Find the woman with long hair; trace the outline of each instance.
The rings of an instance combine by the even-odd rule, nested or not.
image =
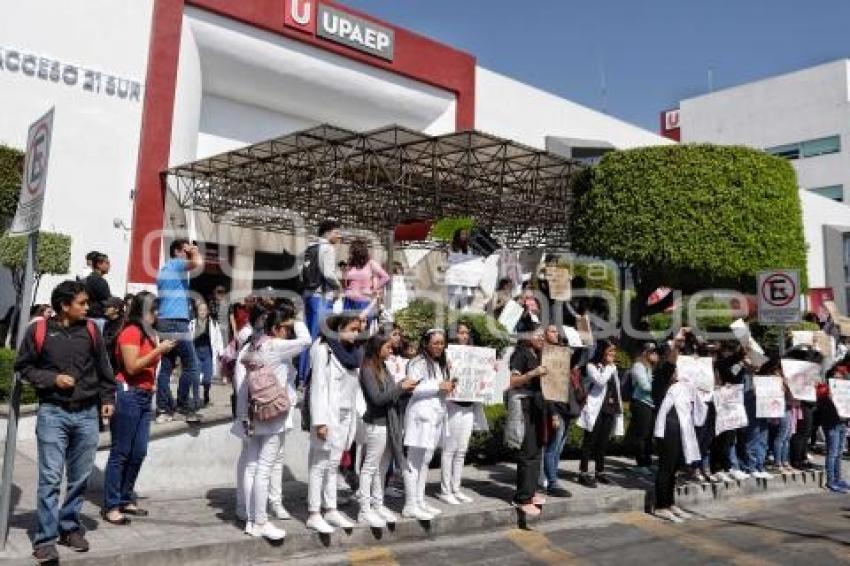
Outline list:
[[[344,309],[362,314],[367,313],[366,318],[369,323],[375,318],[376,307],[375,303],[379,298],[390,278],[384,269],[375,261],[371,259],[369,249],[366,241],[361,239],[355,239],[350,246],[348,265],[345,278],[345,294]]]
[[[364,357],[360,372],[360,383],[366,404],[366,411],[363,417],[365,427],[364,460],[361,468],[358,495],[360,510],[358,521],[374,528],[382,528],[397,521],[397,517],[384,505],[384,482],[390,463],[394,459],[400,467],[404,467],[402,428],[397,405],[400,396],[413,390],[415,383],[411,378],[405,378],[397,385],[385,364],[391,354],[393,345],[389,335],[380,333],[369,339],[365,347]]]
[[[415,383],[405,414],[404,445],[408,447],[407,461],[404,469],[405,491],[406,499],[402,514],[406,517],[415,518],[422,521],[429,521],[442,512],[438,509],[427,505],[424,498],[428,472],[430,462],[442,438],[446,414],[445,395],[454,390],[454,384],[448,378],[447,366],[445,353],[446,344],[445,333],[440,329],[431,329],[423,334],[420,344],[420,353],[408,365],[407,374]]]
[[[308,457],[309,476],[308,485],[308,518],[306,526],[322,534],[332,534],[334,526],[349,530],[354,524],[337,509],[337,482],[338,470],[343,453],[350,448],[354,440],[356,430],[358,397],[363,398],[359,383],[359,369],[362,362],[363,349],[357,342],[361,327],[361,320],[353,314],[345,314],[327,319],[328,333],[320,340],[314,343],[310,350],[312,374],[309,390],[310,413],[311,417],[310,446]]]
[[[193,341],[201,372],[200,381],[203,388],[203,396],[200,406],[207,407],[210,402],[210,393],[213,377],[217,372],[217,361],[224,348],[221,332],[217,320],[211,316],[208,304],[204,301],[199,299],[195,305],[195,317],[190,323],[190,331],[193,337]],[[193,384],[192,394],[195,405],[200,403],[197,384]]]
[[[156,380],[156,367],[162,355],[171,351],[176,343],[172,340],[159,340],[154,329],[157,317],[156,298],[154,294],[144,291],[134,296],[130,306],[127,319],[117,338],[116,366],[116,379],[118,386],[116,390],[115,411],[110,421],[111,447],[105,471],[103,517],[107,522],[120,525],[129,524],[130,520],[126,515],[147,515],[146,511],[139,508],[135,502],[134,486],[146,455],[149,438],[152,401]]]

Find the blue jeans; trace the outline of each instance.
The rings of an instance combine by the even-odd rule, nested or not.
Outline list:
[[[83,529],[79,519],[89,476],[93,468],[98,439],[99,419],[97,404],[83,410],[69,411],[56,405],[42,403],[38,409],[36,431],[38,446],[37,528],[33,541],[34,547],[53,544],[60,533],[68,533]],[[63,472],[68,480],[65,499],[60,510],[58,503]]]
[[[212,351],[211,347],[207,345],[202,345],[195,348],[199,364],[201,383],[204,389],[204,401],[207,402],[212,380],[214,367]],[[193,384],[193,399],[197,406],[199,402],[198,395],[198,389],[197,384]]]
[[[190,410],[198,408],[189,406],[189,396],[190,388],[197,390],[199,375],[199,366],[192,339],[189,333],[189,321],[180,319],[160,319],[157,323],[157,331],[165,338],[176,340],[176,347],[168,354],[162,357],[157,382],[156,404],[158,413],[172,413],[176,409]],[[170,388],[170,381],[175,361],[179,357],[182,368],[178,384],[176,407]]]
[[[830,427],[824,427],[824,431],[827,443],[827,453],[825,462],[827,486],[832,486],[837,484],[841,479],[842,454],[845,446],[846,434],[846,424],[840,423]]]
[[[791,429],[791,420],[792,418],[790,410],[786,410],[782,418],[779,419],[778,429],[773,443],[774,460],[777,465],[790,465],[790,451]]]
[[[767,453],[769,434],[769,420],[756,418],[756,402],[754,394],[745,395],[745,408],[747,413],[748,423],[746,431],[746,449],[747,461],[744,465],[743,470],[748,473],[759,472],[763,472]]]
[[[322,294],[306,293],[303,295],[305,310],[305,323],[313,340],[319,335],[321,328],[321,323],[333,310],[333,301],[325,298]],[[310,370],[310,350],[308,349],[300,353],[299,364],[299,378],[301,382],[305,381]]]
[[[567,439],[567,433],[569,421],[559,416],[559,425],[554,434],[544,449],[543,460],[544,476],[547,482],[547,486],[552,489],[557,483],[560,458]]]
[[[152,404],[152,393],[140,389],[128,388],[119,382],[116,394],[115,412],[110,421],[111,439],[112,443],[105,471],[104,490],[104,507],[108,510],[135,502],[134,486],[146,454],[149,439]]]

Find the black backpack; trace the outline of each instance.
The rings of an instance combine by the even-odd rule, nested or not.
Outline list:
[[[319,259],[320,244],[316,243],[309,246],[305,249],[303,263],[301,269],[300,281],[302,291],[315,291],[324,285],[325,280],[321,271],[320,258]]]

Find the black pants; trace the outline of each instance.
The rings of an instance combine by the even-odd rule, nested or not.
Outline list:
[[[581,448],[580,472],[585,473],[588,471],[588,462],[592,454],[595,461],[595,474],[603,473],[604,465],[604,461],[612,432],[616,422],[616,415],[607,413],[600,411],[592,431],[585,431]]]
[[[634,456],[637,466],[648,467],[652,462],[652,443],[654,423],[653,409],[643,403],[634,400],[631,405],[631,418],[627,438],[631,454]]]
[[[736,436],[736,431],[732,430],[728,430],[714,437],[711,446],[710,469],[712,474],[722,471],[727,471],[731,469],[730,451]]]
[[[797,422],[796,433],[792,435],[790,449],[790,459],[793,466],[797,467],[807,460],[807,448],[814,426],[814,405],[810,403],[801,403],[802,419]]]
[[[708,409],[705,422],[702,426],[695,427],[700,453],[704,461],[706,455],[710,455],[713,460],[714,454],[712,450],[712,446],[715,436],[715,430],[716,412],[713,403],[707,403],[707,409]],[[702,465],[698,464],[698,468],[702,469]]]
[[[682,451],[681,431],[677,414],[675,408],[671,408],[666,419],[664,437],[658,440],[659,456],[659,466],[655,485],[656,509],[667,509],[675,503],[675,477]]]
[[[518,457],[517,464],[517,488],[515,496],[515,502],[521,504],[529,503],[533,497],[538,485],[541,467],[541,458],[542,448],[539,437],[539,433],[542,423],[542,402],[532,398],[523,398],[521,402],[525,424],[525,433]]]

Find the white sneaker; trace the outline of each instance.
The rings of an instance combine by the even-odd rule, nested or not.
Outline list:
[[[462,492],[458,491],[453,494],[456,500],[457,499],[459,502],[464,503],[470,503],[474,501],[473,498],[469,497],[469,496]]]
[[[443,511],[439,509],[426,504],[426,503],[422,502],[419,506],[422,510],[429,514],[433,517],[437,517],[443,513]]]
[[[756,477],[757,479],[768,480],[772,479],[773,477],[772,475],[766,472],[762,471],[758,472],[753,473],[753,477]]]
[[[155,424],[162,424],[173,421],[173,416],[170,415],[166,413],[160,413],[155,419]]]
[[[358,523],[365,524],[372,528],[378,529],[382,529],[386,527],[386,523],[380,515],[374,510],[368,509],[361,512],[358,517]]]
[[[306,523],[306,527],[314,530],[321,534],[330,534],[334,532],[333,527],[318,513],[312,513],[309,517]]]
[[[668,509],[655,510],[655,516],[675,523],[683,523],[684,521],[673,513]]]
[[[393,512],[383,505],[379,505],[374,510],[386,523],[391,524],[395,524],[398,520],[397,516]]]
[[[686,512],[677,506],[673,505],[669,509],[672,513],[681,519],[685,520],[694,518],[691,514]]]
[[[246,521],[246,526],[245,524],[244,532],[246,535],[253,536],[258,536],[254,534],[255,528],[255,527],[254,523],[250,521]]]
[[[253,536],[258,537],[262,537],[274,541],[284,540],[286,534],[285,530],[278,528],[271,521],[267,521],[261,525],[255,525],[253,529]]]
[[[725,472],[719,472],[716,474],[720,479],[720,480],[726,483],[731,483],[735,481],[734,479],[729,473]]]
[[[280,520],[287,520],[291,519],[291,516],[285,508],[282,503],[277,502],[270,504],[271,514],[276,518]]]
[[[723,481],[721,478],[719,473],[714,473],[716,474],[711,474],[709,477],[710,482],[715,483],[719,483]]]
[[[438,499],[447,504],[452,505],[460,505],[460,501],[456,497],[455,495],[451,494],[440,493],[438,496]]]
[[[730,474],[734,480],[741,481],[748,479],[751,475],[740,470],[731,470]]]
[[[431,521],[434,517],[430,514],[421,508],[417,506],[413,507],[409,507],[405,506],[402,511],[402,516],[406,518],[412,518],[416,519],[420,521]]]
[[[335,509],[325,513],[324,517],[325,521],[331,525],[344,529],[351,529],[354,527],[354,523],[337,510]]]

